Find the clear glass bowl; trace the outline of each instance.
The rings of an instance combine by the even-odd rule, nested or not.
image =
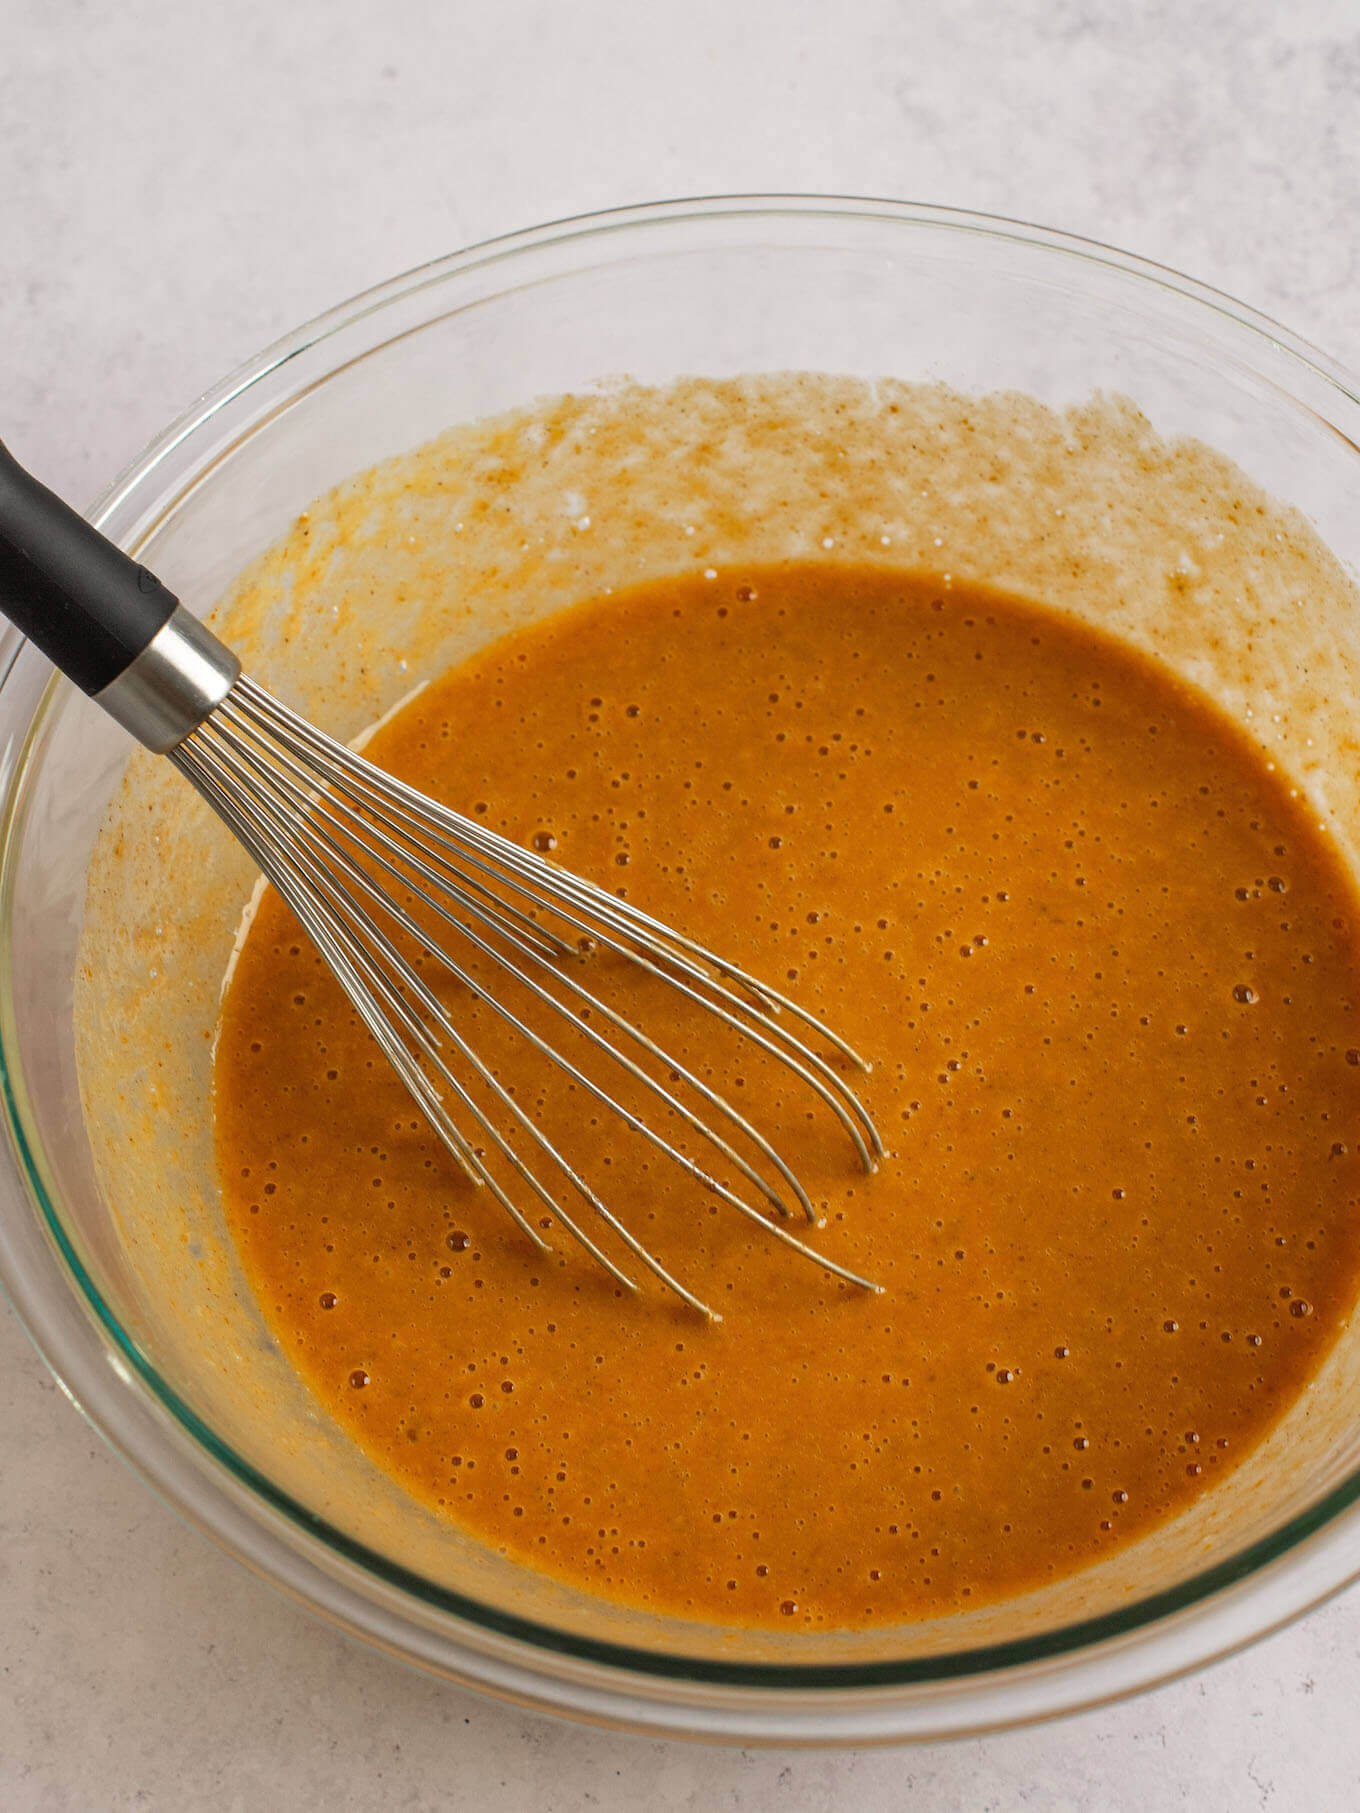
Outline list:
[[[780,1640],[686,1625],[600,1605],[482,1556],[367,1474],[301,1394],[259,1425],[227,1414],[200,1347],[167,1322],[95,1180],[75,1072],[71,993],[89,853],[128,752],[122,737],[11,634],[0,641],[0,1076],[10,1143],[0,1180],[0,1273],[14,1305],[73,1402],[170,1503],[253,1569],[343,1628],[426,1669],[544,1710],[666,1734],[788,1743],[864,1742],[972,1732],[1086,1706],[1196,1667],[1282,1623],[1360,1573],[1360,1423],[1343,1418],[1213,1540],[1161,1546],[1155,1566],[1131,1567],[1078,1619],[1038,1600],[926,1629]],[[1102,390],[1130,395],[1163,435],[1193,434],[1225,452],[1276,497],[1299,506],[1349,568],[1360,563],[1360,408],[1351,379],[1273,324],[1185,279],[1102,247],[1014,223],[889,202],[736,197],[628,210],[496,240],[392,281],[305,327],[222,384],[152,446],[96,507],[95,521],[203,609],[327,487],[452,425],[622,372],[641,380],[796,369],[943,380],[966,392],[1016,388],[1061,406]],[[249,1373],[268,1345],[241,1337],[229,1358]]]

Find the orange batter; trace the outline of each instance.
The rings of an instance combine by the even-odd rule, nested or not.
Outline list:
[[[861,1627],[980,1604],[1064,1574],[1140,1534],[1229,1473],[1315,1370],[1358,1295],[1359,907],[1345,872],[1285,781],[1217,709],[1145,658],[1031,604],[918,576],[818,563],[666,580],[587,604],[498,644],[405,707],[366,752],[407,780],[636,902],[799,998],[874,1061],[860,1088],[891,1154],[869,1181],[831,1121],[761,1068],[697,1024],[676,1022],[681,1055],[712,1067],[794,1162],[827,1216],[812,1241],[885,1287],[877,1297],[836,1282],[708,1199],[695,1184],[518,1062],[524,1100],[649,1244],[725,1317],[710,1325],[650,1284],[633,1300],[567,1241],[545,1259],[455,1171],[277,897],[264,897],[228,991],[217,1055],[218,1154],[231,1225],[263,1309],[311,1389],[381,1465],[494,1548],[609,1597],[720,1623]],[[454,1003],[496,1065],[514,1056],[467,1000]]]

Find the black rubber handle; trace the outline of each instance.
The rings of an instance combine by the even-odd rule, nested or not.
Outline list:
[[[0,442],[0,610],[87,694],[96,694],[113,681],[141,654],[177,607],[177,597],[23,469]]]

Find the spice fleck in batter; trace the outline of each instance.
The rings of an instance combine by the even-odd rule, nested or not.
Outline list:
[[[884,1286],[877,1297],[838,1283],[768,1239],[519,1058],[473,1001],[445,995],[532,1110],[658,1254],[724,1314],[710,1325],[650,1285],[634,1300],[565,1240],[546,1258],[453,1169],[284,907],[264,897],[227,995],[216,1062],[218,1152],[231,1225],[264,1311],[311,1389],[383,1468],[496,1550],[611,1598],[684,1616],[771,1628],[872,1626],[984,1603],[1071,1572],[1141,1533],[1223,1478],[1294,1398],[1336,1336],[1358,1293],[1359,907],[1347,876],[1288,784],[1217,709],[1146,659],[1050,612],[992,592],[874,568],[798,565],[665,580],[592,602],[497,644],[407,705],[366,753],[419,787],[609,887],[794,995],[874,1061],[859,1088],[891,1153],[867,1181],[833,1123],[757,1064],[737,1069],[719,1032],[677,1023],[681,1053],[734,1089],[825,1206],[816,1244]]]

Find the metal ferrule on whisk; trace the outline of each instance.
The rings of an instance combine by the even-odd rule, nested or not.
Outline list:
[[[183,605],[178,604],[144,649],[115,679],[92,696],[97,703],[146,747],[157,753],[168,753],[205,720],[227,696],[242,671],[238,658]]]

